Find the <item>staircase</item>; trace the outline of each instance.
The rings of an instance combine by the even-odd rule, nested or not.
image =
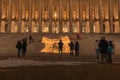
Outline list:
[[[44,36],[45,36],[52,39],[60,39],[60,36],[67,36],[72,40],[73,40],[75,44],[75,41],[79,41],[80,47],[80,54],[83,55],[93,55],[94,57],[95,53],[94,44],[96,39],[98,39],[99,40],[101,36],[105,36],[107,41],[112,40],[114,42],[115,46],[115,54],[120,54],[119,52],[120,48],[120,34],[81,34],[80,33],[81,37],[80,39],[76,39],[76,34],[69,35],[69,34],[64,35],[60,34],[51,35],[45,34],[32,34],[32,36],[34,39],[35,40],[33,44],[32,42],[30,45],[29,41],[27,42],[28,46],[27,49],[28,53],[36,53],[41,51],[41,48],[44,48],[44,44],[42,43],[41,42],[41,41],[43,37]],[[12,54],[16,54],[17,50],[16,50],[15,46],[18,40],[22,40],[21,39],[26,37],[28,40],[29,34],[0,34],[1,38],[0,36],[0,54],[6,54],[4,55]]]

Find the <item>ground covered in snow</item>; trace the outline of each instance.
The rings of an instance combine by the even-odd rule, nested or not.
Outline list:
[[[28,60],[22,59],[12,58],[8,58],[10,59],[0,60],[0,67],[4,68],[9,67],[14,67],[27,66],[43,66],[56,65],[73,65],[86,64],[96,64],[96,62],[77,62],[63,61],[65,62],[61,61],[56,62],[46,61],[42,61]]]

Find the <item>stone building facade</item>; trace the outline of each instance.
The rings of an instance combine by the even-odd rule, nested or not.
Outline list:
[[[0,0],[0,33],[58,33],[56,34],[63,33],[120,33],[120,0]]]

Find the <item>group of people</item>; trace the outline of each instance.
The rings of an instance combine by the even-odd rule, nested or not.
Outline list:
[[[26,54],[27,43],[25,42],[28,42],[24,39],[21,40],[23,41],[20,40],[17,42],[16,47],[18,50],[18,54],[17,52],[18,56],[19,58],[21,55],[21,50],[22,52],[22,53],[23,58]]]
[[[101,55],[101,62],[103,63],[105,61],[109,63],[112,63],[112,54],[114,53],[115,49],[115,44],[114,46],[113,41],[108,41],[104,38],[106,37],[101,37],[101,39],[100,40],[96,40],[95,43],[96,58],[99,59],[100,57],[100,53]],[[16,47],[18,50],[18,57],[22,56],[20,55],[25,56],[26,55],[27,41],[26,37],[25,39],[19,40],[16,45]],[[77,40],[74,45],[73,41],[72,40],[69,44],[69,48],[70,52],[69,51],[70,56],[75,56],[73,55],[78,56],[79,56],[79,43]],[[59,51],[59,55],[62,55],[63,47],[64,44],[61,39],[58,43]],[[34,41],[33,40],[32,36],[29,36],[29,39],[30,43]],[[74,53],[75,50],[75,55]],[[21,53],[22,51],[22,55]]]
[[[79,56],[79,42],[77,41],[76,40],[75,44],[71,41],[69,44],[70,52],[70,56],[74,56],[74,49],[75,51],[75,56]]]
[[[75,56],[79,56],[79,42],[77,41],[76,40],[75,44],[71,41],[69,44],[70,52],[70,56],[74,56],[74,49],[75,51]],[[63,47],[64,44],[61,39],[58,44],[59,50],[59,55],[62,55]]]
[[[27,38],[25,37],[26,38],[22,38],[22,40],[19,40],[16,45],[16,47],[18,51],[17,53],[18,57],[23,56],[23,58],[26,54],[27,48]],[[34,41],[34,39],[30,34],[29,39],[29,43],[33,43]],[[21,53],[22,51],[22,55]]]
[[[106,37],[101,37],[101,39],[99,40],[94,41],[96,42],[95,46],[96,54],[96,58],[99,59],[99,54],[101,54],[101,61],[103,64],[104,61],[110,63],[112,63],[112,56],[115,50],[115,44],[114,46],[113,41],[108,41],[104,38]]]

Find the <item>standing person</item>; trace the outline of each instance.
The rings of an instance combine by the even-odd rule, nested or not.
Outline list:
[[[73,56],[74,52],[73,54],[74,47],[74,43],[72,41],[69,43],[70,51],[70,56]]]
[[[75,46],[75,56],[79,56],[79,45],[78,41],[76,41]]]
[[[108,43],[106,39],[104,38],[106,37],[101,37],[101,40],[99,41],[99,45],[101,56],[101,61],[103,64],[104,60],[104,58],[106,62],[107,60],[107,55]]]
[[[61,39],[58,44],[59,50],[59,55],[62,55],[63,45],[64,45]]]
[[[99,55],[100,51],[99,47],[98,43],[99,45],[99,41],[97,40],[95,40],[95,49],[96,55],[96,59],[99,59]]]
[[[76,38],[79,39],[81,38],[81,35],[80,34],[76,34]]]
[[[21,45],[22,47],[21,41],[19,40],[16,45],[16,47],[18,50],[17,55],[18,53],[18,57],[20,57],[21,49]]]
[[[26,55],[26,51],[27,45],[26,41],[23,41],[22,44],[22,56],[24,57]]]
[[[109,41],[108,46],[108,54],[107,52],[108,56],[108,63],[112,63],[112,58],[113,50],[113,46],[112,41]]]

